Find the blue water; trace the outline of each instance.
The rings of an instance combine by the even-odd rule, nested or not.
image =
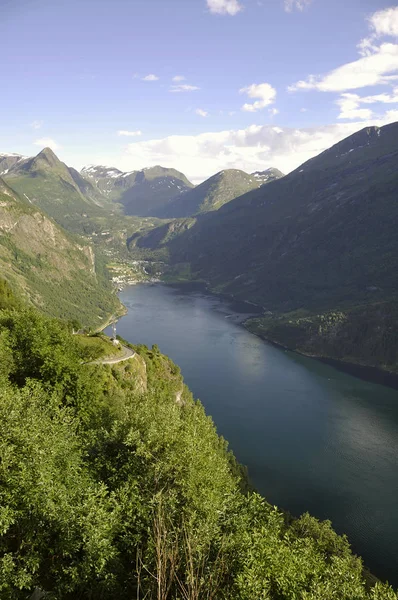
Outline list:
[[[306,510],[321,519],[330,519],[338,532],[347,534],[354,549],[377,576],[398,586],[398,391],[358,379],[319,362],[273,347],[246,331],[239,323],[243,316],[242,309],[200,292],[190,292],[164,285],[137,285],[124,290],[120,296],[129,313],[118,322],[118,334],[133,343],[156,344],[180,366],[186,383],[212,416],[220,433],[226,438],[239,461],[247,466],[251,482],[270,501],[297,516]]]

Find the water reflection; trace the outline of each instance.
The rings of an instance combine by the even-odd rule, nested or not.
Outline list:
[[[245,331],[237,322],[245,316],[219,300],[197,292],[185,294],[170,287],[142,285],[125,290],[120,297],[130,312],[119,321],[118,333],[135,343],[156,344],[178,364],[195,397],[199,397],[214,419],[218,429],[228,440],[239,460],[248,466],[251,479],[258,489],[272,502],[288,509],[297,515],[307,510],[319,517],[331,519],[337,531],[348,533],[355,550],[361,553],[377,575],[398,584],[398,555],[396,541],[398,537],[398,512],[395,507],[398,494],[398,394],[395,390],[362,381],[329,366],[271,346]]]

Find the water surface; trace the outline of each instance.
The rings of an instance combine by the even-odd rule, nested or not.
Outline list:
[[[330,519],[338,533],[347,533],[355,551],[363,556],[367,565],[380,577],[398,585],[398,391],[358,379],[319,362],[273,347],[246,331],[239,323],[251,309],[229,304],[213,296],[162,285],[138,285],[129,287],[119,295],[129,312],[118,322],[118,334],[133,343],[156,344],[180,366],[186,383],[212,416],[220,433],[226,438],[239,461],[247,465],[251,481],[269,502],[287,509],[295,515],[308,511],[319,518]]]

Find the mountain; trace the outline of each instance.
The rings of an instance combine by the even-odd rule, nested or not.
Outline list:
[[[202,213],[217,210],[222,206],[237,197],[244,194],[252,189],[257,188],[283,174],[277,175],[276,172],[281,173],[276,169],[270,169],[261,173],[250,175],[241,170],[233,169],[228,169],[220,172],[211,177],[193,189],[188,191],[173,199],[156,213],[157,217],[175,218],[188,217]]]
[[[103,214],[102,209],[106,202],[90,183],[85,181],[76,170],[70,168],[62,162],[58,158],[50,148],[45,148],[35,157],[13,160],[4,176],[7,182],[28,202],[37,206],[63,225],[71,229],[80,230],[80,224],[88,216],[95,216]]]
[[[120,194],[117,189],[114,190],[115,179],[123,176],[123,175],[127,176],[134,172],[128,173],[127,174],[115,168],[98,165],[92,165],[85,167],[81,170],[80,174],[85,180],[89,182],[103,195],[111,199],[117,199]]]
[[[374,328],[368,330],[368,344],[383,320],[383,331],[390,341],[380,340],[380,346],[396,349],[388,359],[384,356],[372,364],[398,364],[397,343],[391,343],[393,329],[396,324],[389,303],[398,297],[398,238],[396,228],[398,220],[398,172],[396,168],[398,157],[398,122],[381,128],[369,127],[349,137],[306,163],[288,175],[250,192],[226,204],[217,211],[200,217],[189,227],[181,228],[181,234],[167,241],[161,238],[157,245],[166,245],[174,263],[189,263],[194,278],[206,280],[214,290],[262,305],[266,310],[279,315],[301,311],[296,318],[341,309],[346,316],[353,307],[368,306],[362,317],[356,315],[357,329],[367,330],[365,323],[372,321]],[[153,245],[157,238],[155,230],[136,243],[142,246]],[[380,317],[369,320],[369,312],[380,310]],[[287,317],[292,329],[295,317]],[[351,356],[360,351],[358,344]],[[297,333],[291,332],[290,340]],[[273,338],[281,341],[280,335]]]
[[[159,166],[147,168],[140,171],[122,172],[115,168],[100,166],[90,166],[82,169],[81,175],[94,186],[102,194],[109,199],[122,204],[126,215],[147,216],[155,216],[156,211],[160,209],[171,199],[178,196],[194,186],[180,171]]]
[[[19,154],[11,153],[0,153],[0,176],[6,175],[9,171],[11,169],[20,162],[27,158]]]
[[[271,167],[263,171],[256,171],[252,173],[252,176],[262,183],[262,184],[269,183],[269,182],[279,178],[284,177],[284,175],[279,169]]]
[[[120,305],[105,277],[102,266],[96,259],[91,247],[85,243],[74,239],[35,206],[24,201],[17,194],[4,180],[0,178],[0,270],[2,278],[6,279],[14,290],[29,302],[49,314],[67,319],[76,318],[85,324],[98,327],[105,318],[119,309]],[[39,159],[46,161],[45,156]]]

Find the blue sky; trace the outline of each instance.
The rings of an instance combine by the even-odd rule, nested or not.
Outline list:
[[[158,164],[179,168],[196,182],[221,169],[231,167],[252,170],[275,166],[287,171],[365,125],[398,121],[398,8],[380,0],[67,0],[1,0],[0,40],[3,88],[0,97],[0,151],[35,155],[45,144],[53,147],[62,160],[80,169],[85,164],[107,164],[127,170]]]

